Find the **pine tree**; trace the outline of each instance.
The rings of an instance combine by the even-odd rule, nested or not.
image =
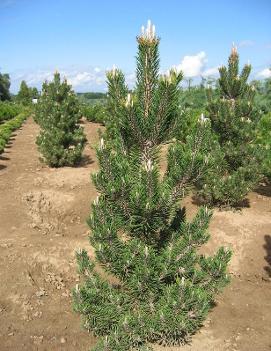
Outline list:
[[[39,97],[39,92],[37,88],[35,87],[34,86],[31,90],[31,98],[34,99],[38,99]]]
[[[82,153],[86,140],[82,127],[78,124],[81,117],[79,103],[77,98],[70,85],[68,85],[66,79],[61,83],[60,73],[55,73],[53,82],[44,82],[42,89],[42,93],[36,106],[35,121],[41,126],[41,132],[37,139],[37,143],[39,150],[43,156],[46,163],[53,167],[68,166],[72,166],[80,161]]]
[[[267,179],[267,180],[271,181],[271,112],[268,113],[262,116],[259,126],[258,133],[257,132],[258,137],[257,140],[261,147],[265,149],[265,153],[266,157],[264,158],[263,167],[263,171],[264,175]]]
[[[257,128],[260,118],[260,114],[254,103],[255,91],[254,87],[247,83],[251,69],[251,65],[247,63],[239,74],[239,57],[236,47],[233,47],[228,61],[228,67],[223,66],[219,69],[220,75],[218,89],[219,93],[218,97],[214,96],[211,89],[207,90],[208,102],[208,113],[207,115],[210,119],[213,132],[218,141],[220,155],[217,161],[217,167],[216,172],[207,173],[205,177],[201,179],[198,185],[201,189],[199,192],[209,203],[224,206],[235,206],[242,201],[249,191],[253,189],[258,183],[262,175],[262,162],[264,151],[259,146],[256,140],[257,136]]]
[[[12,100],[11,99],[11,97],[9,89],[10,89],[10,78],[9,74],[4,74],[0,73],[0,101]]]
[[[215,295],[228,281],[226,269],[231,253],[221,247],[213,257],[206,257],[197,253],[198,247],[207,242],[209,237],[207,229],[212,214],[203,207],[190,223],[185,218],[185,210],[180,208],[180,201],[189,185],[205,172],[211,162],[205,154],[205,147],[210,139],[209,123],[203,116],[199,119],[198,130],[188,138],[187,143],[174,142],[169,146],[166,172],[163,176],[159,171],[159,145],[166,140],[174,128],[178,105],[178,84],[183,76],[172,68],[168,74],[159,76],[159,40],[152,25],[148,23],[147,29],[142,28],[142,34],[138,36],[137,79],[134,92],[128,94],[122,72],[114,69],[108,73],[109,96],[112,104],[112,118],[115,122],[114,132],[105,132],[96,150],[101,170],[92,177],[100,196],[92,205],[92,213],[88,222],[91,229],[90,241],[96,252],[96,262],[89,257],[86,250],[79,249],[76,254],[80,273],[85,282],[75,287],[74,294],[75,309],[83,315],[85,327],[102,337],[92,350],[101,351],[151,350],[149,343],[159,342],[169,344],[182,343],[201,326],[203,321],[213,304]],[[107,272],[108,277],[97,268],[97,264]]]
[[[32,90],[27,84],[25,81],[26,80],[22,80],[19,91],[17,95],[17,101],[23,105],[26,106],[31,104],[32,102]]]

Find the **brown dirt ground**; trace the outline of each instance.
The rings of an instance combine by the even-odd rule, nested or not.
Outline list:
[[[88,228],[86,222],[90,209],[90,204],[96,196],[96,191],[90,180],[90,174],[98,169],[95,153],[92,147],[98,140],[97,124],[85,123],[84,127],[90,143],[86,148],[82,164],[75,168],[51,169],[40,163],[35,143],[38,128],[30,117],[16,134],[4,154],[0,156],[0,339],[0,351],[25,351],[88,350],[96,340],[81,327],[80,316],[73,312],[70,292],[78,280],[74,255],[75,248],[84,247],[91,251],[88,241]],[[271,188],[267,186],[248,196],[250,207],[235,212],[215,210],[210,229],[212,237],[204,251],[211,254],[221,245],[231,246],[234,254],[230,267],[232,282],[217,298],[217,305],[210,314],[204,326],[193,338],[191,344],[183,347],[167,347],[155,346],[155,351],[203,351],[271,351]],[[184,202],[190,215],[195,215],[197,207],[188,197]]]

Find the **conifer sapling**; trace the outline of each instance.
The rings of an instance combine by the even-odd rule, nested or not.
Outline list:
[[[159,170],[159,146],[168,139],[176,123],[178,104],[178,87],[183,75],[175,69],[171,69],[167,75],[159,75],[159,38],[156,36],[154,26],[149,22],[147,27],[137,39],[138,45],[136,86],[133,92],[128,93],[123,74],[120,70],[114,69],[108,73],[109,98],[111,102],[114,128],[104,133],[96,150],[101,170],[92,177],[99,195],[92,205],[92,213],[88,222],[91,229],[90,241],[95,250],[96,261],[89,257],[86,250],[79,249],[76,254],[80,273],[84,281],[74,289],[74,308],[83,315],[85,327],[101,337],[93,350],[106,351],[151,350],[151,343],[178,344],[182,343],[201,326],[214,301],[214,296],[228,281],[226,269],[231,253],[221,247],[213,257],[205,257],[197,252],[198,247],[207,242],[209,237],[207,229],[212,215],[206,208],[201,208],[192,221],[188,222],[179,203],[187,188],[191,185],[209,168],[213,161],[205,154],[210,138],[209,122],[203,115],[198,122],[198,128],[191,134],[186,143],[176,142],[171,143],[168,150],[166,174],[162,175]],[[107,277],[97,269],[97,264],[109,274]]]
[[[257,128],[260,117],[260,114],[254,104],[255,88],[248,83],[248,78],[251,71],[251,65],[247,63],[239,74],[239,57],[236,46],[233,46],[228,62],[228,67],[223,66],[219,69],[220,75],[218,82],[219,97],[214,96],[211,88],[208,89],[208,116],[211,121],[211,126],[215,136],[218,141],[220,154],[217,160],[217,168],[215,172],[208,172],[205,177],[200,180],[199,185],[200,189],[199,193],[210,203],[219,205],[234,206],[244,199],[248,192],[254,188],[262,177],[262,163],[264,151],[257,142]]]
[[[55,167],[66,166],[72,166],[76,164],[80,161],[86,138],[83,132],[83,128],[79,126],[79,120],[81,117],[80,106],[77,98],[71,87],[66,80],[61,82],[60,74],[56,71],[53,82],[45,82],[42,88],[42,92],[36,107],[35,120],[41,127],[41,132],[37,139],[37,143],[39,150],[43,156],[45,162],[51,166]]]

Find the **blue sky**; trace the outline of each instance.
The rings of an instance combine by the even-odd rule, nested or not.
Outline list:
[[[40,87],[43,80],[51,78],[53,72],[57,69],[72,83],[76,91],[102,91],[106,88],[105,81],[105,71],[115,64],[125,72],[129,84],[133,84],[134,78],[136,47],[135,37],[149,18],[154,23],[161,38],[160,50],[161,56],[161,70],[163,71],[174,65],[183,70],[187,78],[192,77],[195,81],[201,76],[215,75],[218,66],[226,62],[232,43],[236,42],[242,64],[249,60],[253,67],[252,78],[263,78],[268,76],[271,63],[271,0],[144,0],[118,0],[114,1],[94,0],[0,0],[0,71],[10,73],[12,83],[11,90],[15,93],[21,80],[25,79],[29,85]]]

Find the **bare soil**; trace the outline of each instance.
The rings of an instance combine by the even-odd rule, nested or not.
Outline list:
[[[95,342],[95,338],[82,328],[79,315],[73,312],[72,307],[71,290],[79,280],[74,254],[76,248],[85,247],[93,254],[88,241],[88,228],[86,221],[90,211],[90,205],[96,196],[96,191],[90,179],[90,174],[97,171],[98,167],[93,147],[97,142],[99,125],[85,122],[84,126],[89,142],[85,150],[83,162],[78,167],[72,168],[51,169],[40,162],[35,140],[38,133],[38,127],[30,118],[14,136],[4,154],[0,156],[0,345],[0,351],[25,351],[88,350]],[[249,206],[241,211],[223,211],[215,210],[210,229],[211,239],[204,249],[207,254],[213,254],[222,244],[233,248],[234,254],[230,265],[231,283],[217,298],[217,305],[210,314],[204,326],[192,339],[191,344],[183,347],[169,347],[155,346],[155,351],[203,351],[271,351],[271,186],[265,186],[248,196]],[[193,216],[197,210],[197,206],[191,202],[191,197],[184,200],[189,216]]]

